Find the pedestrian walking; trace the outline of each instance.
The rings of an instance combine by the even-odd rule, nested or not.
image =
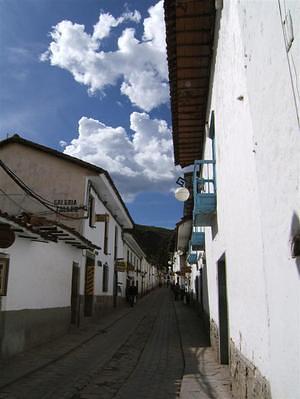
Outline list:
[[[135,299],[136,288],[133,281],[132,284],[129,286],[128,291],[128,300],[131,307],[135,306],[134,305]]]
[[[138,290],[137,285],[135,285],[133,286],[134,290],[133,288],[134,299],[134,303],[138,302],[137,301],[138,294]]]
[[[180,287],[178,281],[175,285],[174,290],[174,297],[175,301],[177,301],[180,293]]]

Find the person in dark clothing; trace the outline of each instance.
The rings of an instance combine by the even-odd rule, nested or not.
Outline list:
[[[135,299],[136,288],[133,282],[132,281],[132,285],[130,287],[129,285],[128,292],[128,298],[130,306],[133,307]]]
[[[178,281],[175,285],[174,290],[174,297],[175,301],[177,301],[180,293],[180,287]]]
[[[135,304],[137,302],[138,292],[138,288],[136,284],[134,287],[134,300]]]

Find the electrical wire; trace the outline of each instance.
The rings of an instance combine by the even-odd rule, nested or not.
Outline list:
[[[13,176],[15,181],[17,180],[22,186],[22,187],[26,193],[33,193],[44,202],[51,206],[55,206],[56,205],[52,202],[46,199],[39,194],[35,192],[23,181],[6,165],[0,160],[0,167],[2,162],[6,170],[5,171],[11,175]]]
[[[5,192],[5,191],[0,188],[0,190],[3,194],[6,197],[19,208],[23,210],[24,212],[28,213],[28,210],[26,209],[20,204],[16,201],[12,199],[10,195]]]
[[[51,215],[56,213],[53,211],[48,211],[32,212],[26,209],[19,203],[12,198],[12,196],[15,194],[8,194],[3,190],[0,187],[0,192],[2,192],[2,196],[3,195],[15,205],[20,209],[24,211],[26,213],[31,213],[34,215]],[[24,196],[27,197],[27,194]]]
[[[4,162],[0,160],[0,166],[8,175],[24,192],[30,196],[35,199],[52,212],[65,218],[71,219],[74,220],[78,220],[87,219],[88,217],[89,216],[79,217],[75,217],[61,213],[57,209],[53,208],[55,206],[54,203],[44,198],[40,195],[34,191],[28,186],[24,183],[22,179],[17,176],[8,166],[4,164]]]

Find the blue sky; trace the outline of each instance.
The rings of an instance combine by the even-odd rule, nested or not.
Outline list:
[[[110,173],[123,196],[134,221],[138,223],[173,228],[182,215],[182,205],[176,201],[170,190],[175,187],[176,177],[181,173],[174,168],[171,134],[170,107],[168,97],[167,71],[165,51],[162,2],[150,1],[43,0],[0,0],[0,49],[1,53],[0,68],[0,140],[16,132],[24,137],[67,153],[103,167]]]

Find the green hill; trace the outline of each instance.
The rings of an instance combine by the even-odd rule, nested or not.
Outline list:
[[[134,237],[141,247],[145,253],[149,262],[155,264],[161,268],[168,265],[169,253],[174,251],[175,237],[175,231],[160,227],[139,225],[135,225],[133,232]]]

